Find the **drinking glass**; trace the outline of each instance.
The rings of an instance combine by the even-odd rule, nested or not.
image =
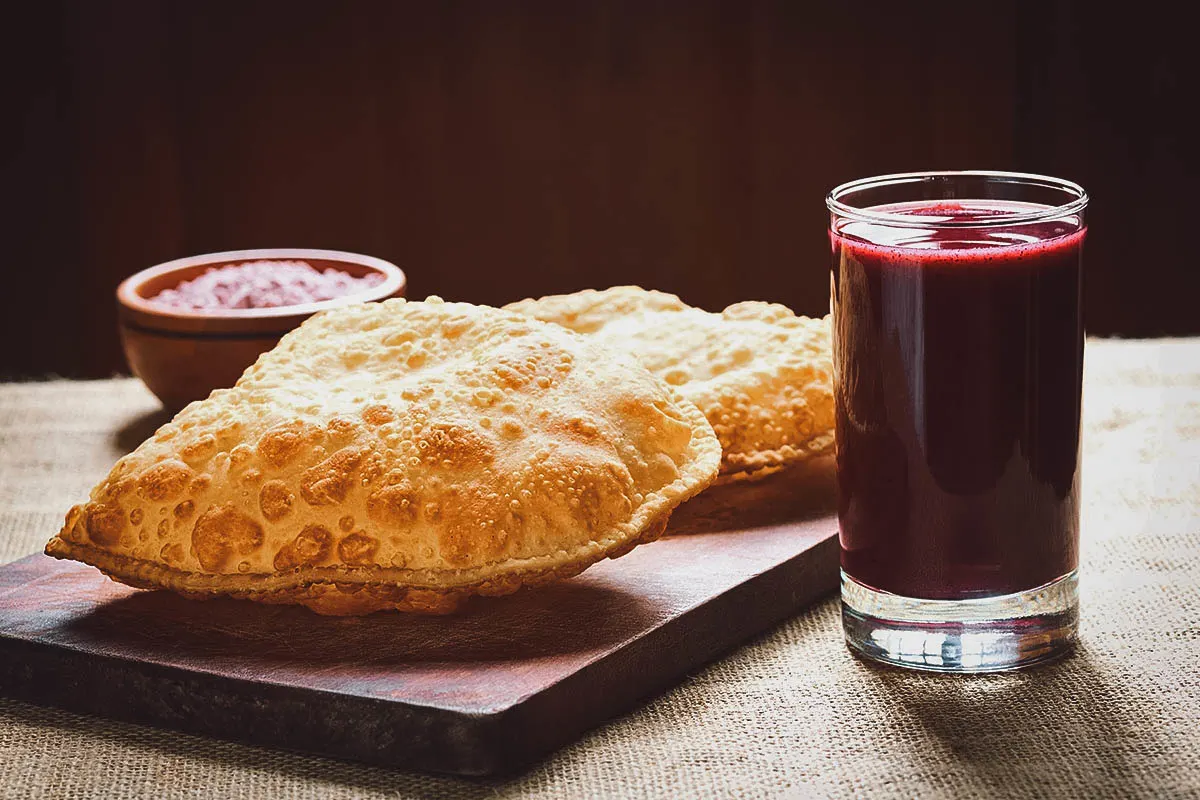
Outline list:
[[[1076,637],[1080,469],[1080,412],[1084,339],[1080,300],[1087,194],[1075,183],[1045,176],[999,172],[962,171],[898,174],[860,180],[839,186],[828,195],[832,257],[832,307],[843,622],[848,647],[869,658],[905,667],[950,672],[981,672],[1019,668],[1069,651]]]

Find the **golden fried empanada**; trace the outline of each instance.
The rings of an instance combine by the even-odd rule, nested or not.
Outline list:
[[[358,614],[383,609],[447,612],[470,594],[500,595],[524,586],[573,575],[606,556],[615,557],[661,534],[673,508],[711,483],[717,474],[721,446],[700,410],[643,367],[595,340],[512,312],[433,299],[425,302],[392,301],[339,308],[313,317],[258,360],[233,387],[190,405],[114,467],[86,504],[71,508],[62,531],[47,545],[47,554],[83,561],[132,586],[169,588],[190,596],[231,595],[265,602],[302,604],[324,614]]]
[[[505,307],[588,334],[616,350],[632,352],[653,372],[698,405],[715,429],[723,449],[721,468],[722,481],[766,476],[786,465],[831,452],[834,444],[834,409],[829,318],[800,318],[784,305],[760,302],[740,302],[717,314],[687,306],[676,296],[623,285],[599,292],[589,291],[514,302]]]

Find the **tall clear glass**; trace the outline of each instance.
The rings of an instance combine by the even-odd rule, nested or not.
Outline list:
[[[1087,194],[1075,183],[1039,175],[968,171],[890,175],[843,184],[827,195],[832,251],[832,305],[843,617],[847,645],[866,657],[911,668],[951,672],[1011,670],[1055,657],[1070,649],[1076,636],[1080,469],[1080,410],[1083,361],[1082,264]]]

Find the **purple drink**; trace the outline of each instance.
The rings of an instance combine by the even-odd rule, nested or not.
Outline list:
[[[1074,575],[1079,557],[1080,405],[1084,334],[1080,306],[1082,247],[1086,232],[1082,211],[1063,213],[1061,206],[981,193],[974,199],[960,187],[946,199],[935,197],[887,202],[857,207],[863,215],[835,213],[832,226],[834,344],[840,521],[844,594],[851,612],[893,632],[897,622],[941,642],[992,622],[1012,634],[1014,621],[1005,610],[976,619],[990,597],[1022,604],[1021,593],[1070,583],[1070,638],[1074,635]],[[963,670],[956,653],[929,655],[926,641],[916,667]],[[958,619],[951,604],[924,601],[973,601],[968,616]],[[898,652],[866,654],[898,663],[914,660]],[[1019,664],[989,664],[984,656],[974,669],[1004,668]],[[1021,626],[1040,614],[1016,614]]]

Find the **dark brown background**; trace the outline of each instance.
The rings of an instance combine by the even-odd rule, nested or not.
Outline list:
[[[7,301],[0,334],[0,375],[105,375],[122,368],[111,292],[122,276],[160,261],[200,252],[263,246],[329,247],[371,253],[407,269],[412,293],[496,304],[528,295],[631,282],[670,290],[708,308],[745,298],[776,299],[810,314],[826,310],[828,291],[823,193],[838,182],[877,173],[932,168],[1000,168],[1045,172],[1077,180],[1092,192],[1086,309],[1092,333],[1133,335],[1200,332],[1197,269],[1186,244],[1195,215],[1193,138],[1183,123],[1195,101],[1192,34],[1173,14],[1141,2],[1110,13],[1093,4],[658,2],[97,2],[6,5],[0,52],[0,191]]]

